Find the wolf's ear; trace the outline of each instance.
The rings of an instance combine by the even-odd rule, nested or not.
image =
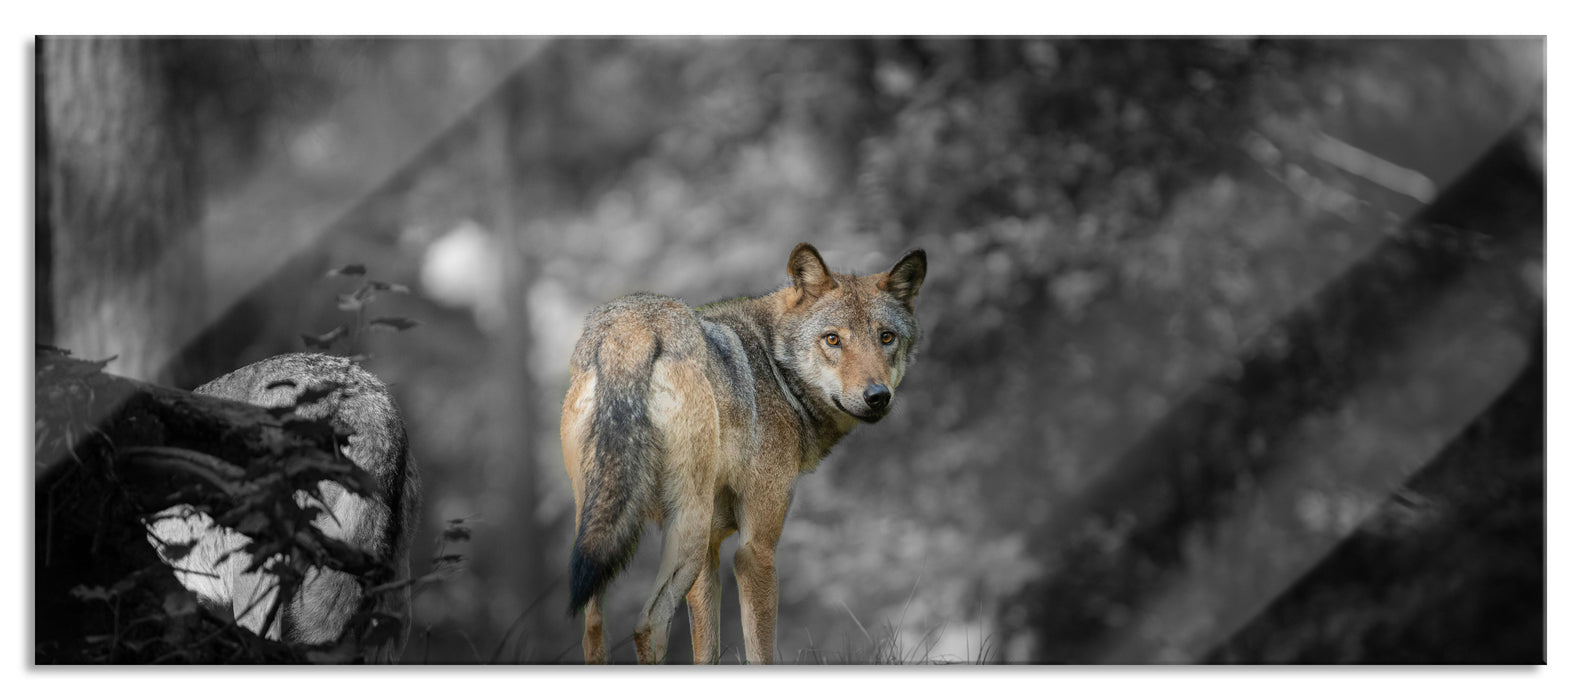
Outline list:
[[[906,254],[888,273],[882,276],[878,284],[880,289],[887,292],[902,302],[910,312],[913,307],[913,302],[925,278],[927,266],[926,255],[923,250],[919,249]]]
[[[819,297],[838,286],[817,250],[810,243],[801,243],[792,251],[788,264],[787,271],[798,294],[797,303]]]

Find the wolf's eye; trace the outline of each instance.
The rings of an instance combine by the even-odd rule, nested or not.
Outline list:
[[[829,333],[824,336],[825,343],[830,346],[838,346],[840,343],[840,339],[837,333]]]
[[[887,345],[892,343],[895,339],[895,334],[889,331],[885,331],[880,334],[881,343]]]

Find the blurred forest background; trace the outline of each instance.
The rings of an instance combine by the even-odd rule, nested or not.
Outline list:
[[[447,519],[468,519],[467,569],[417,595],[407,663],[580,662],[580,620],[564,615],[573,506],[556,433],[570,351],[588,309],[640,289],[702,303],[783,286],[786,255],[806,239],[838,270],[876,272],[915,246],[928,250],[931,268],[917,305],[927,338],[887,420],[855,430],[799,488],[780,547],[779,652],[784,663],[954,662],[1543,662],[1544,644],[1543,246],[1545,45],[1543,39],[705,39],[689,38],[41,40],[38,51],[36,338],[90,359],[118,355],[107,371],[187,388],[349,322],[335,299],[355,285],[325,271],[354,262],[412,292],[379,297],[369,312],[420,321],[404,333],[364,333],[343,346],[391,386],[405,414],[426,490],[413,570],[426,571]],[[658,561],[658,532],[650,527],[636,561],[613,586],[607,609],[614,661],[633,659],[628,633]],[[742,655],[735,581],[724,567],[723,660]],[[673,626],[670,660],[691,659],[686,624]]]

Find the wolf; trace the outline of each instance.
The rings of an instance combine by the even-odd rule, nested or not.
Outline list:
[[[787,268],[792,284],[766,295],[718,302],[694,310],[675,299],[644,293],[624,297],[591,311],[570,360],[571,381],[561,417],[561,444],[574,498],[577,528],[570,563],[571,613],[585,612],[583,647],[586,663],[605,663],[602,593],[633,555],[646,519],[661,522],[664,540],[661,568],[633,635],[639,663],[658,663],[664,660],[670,620],[684,592],[689,609],[694,663],[719,662],[720,544],[738,530],[742,540],[733,562],[739,589],[747,661],[773,664],[778,597],[775,552],[797,476],[812,471],[833,446],[859,423],[876,423],[885,416],[923,334],[913,308],[927,269],[923,250],[908,252],[887,272],[861,276],[831,273],[815,247],[803,242],[792,251]]]
[[[230,399],[270,408],[295,406],[297,417],[330,422],[337,436],[337,450],[375,478],[379,493],[366,499],[329,480],[319,484],[328,512],[320,514],[314,524],[328,535],[395,563],[394,582],[410,578],[408,554],[416,527],[421,493],[419,474],[407,440],[405,424],[388,390],[377,378],[345,357],[297,353],[274,356],[231,372],[195,389],[194,393]],[[149,519],[149,539],[163,560],[171,565],[182,585],[195,593],[203,606],[232,615],[240,625],[266,638],[313,645],[336,642],[365,597],[355,576],[334,570],[312,570],[291,600],[285,602],[268,630],[263,627],[276,595],[276,580],[262,571],[246,572],[252,559],[240,549],[251,541],[246,536],[215,524],[207,515],[188,506],[174,506]],[[403,619],[403,626],[390,641],[368,651],[363,661],[389,663],[399,659],[409,630],[411,588],[402,586],[381,594],[375,608]],[[324,395],[297,403],[302,392]]]

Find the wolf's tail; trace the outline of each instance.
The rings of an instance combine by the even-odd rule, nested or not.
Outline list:
[[[625,567],[636,550],[643,525],[644,509],[649,502],[662,449],[659,435],[648,413],[647,399],[652,371],[659,349],[656,337],[649,331],[607,336],[594,357],[596,380],[593,415],[583,455],[584,500],[571,559],[570,582],[570,613],[577,613]]]

